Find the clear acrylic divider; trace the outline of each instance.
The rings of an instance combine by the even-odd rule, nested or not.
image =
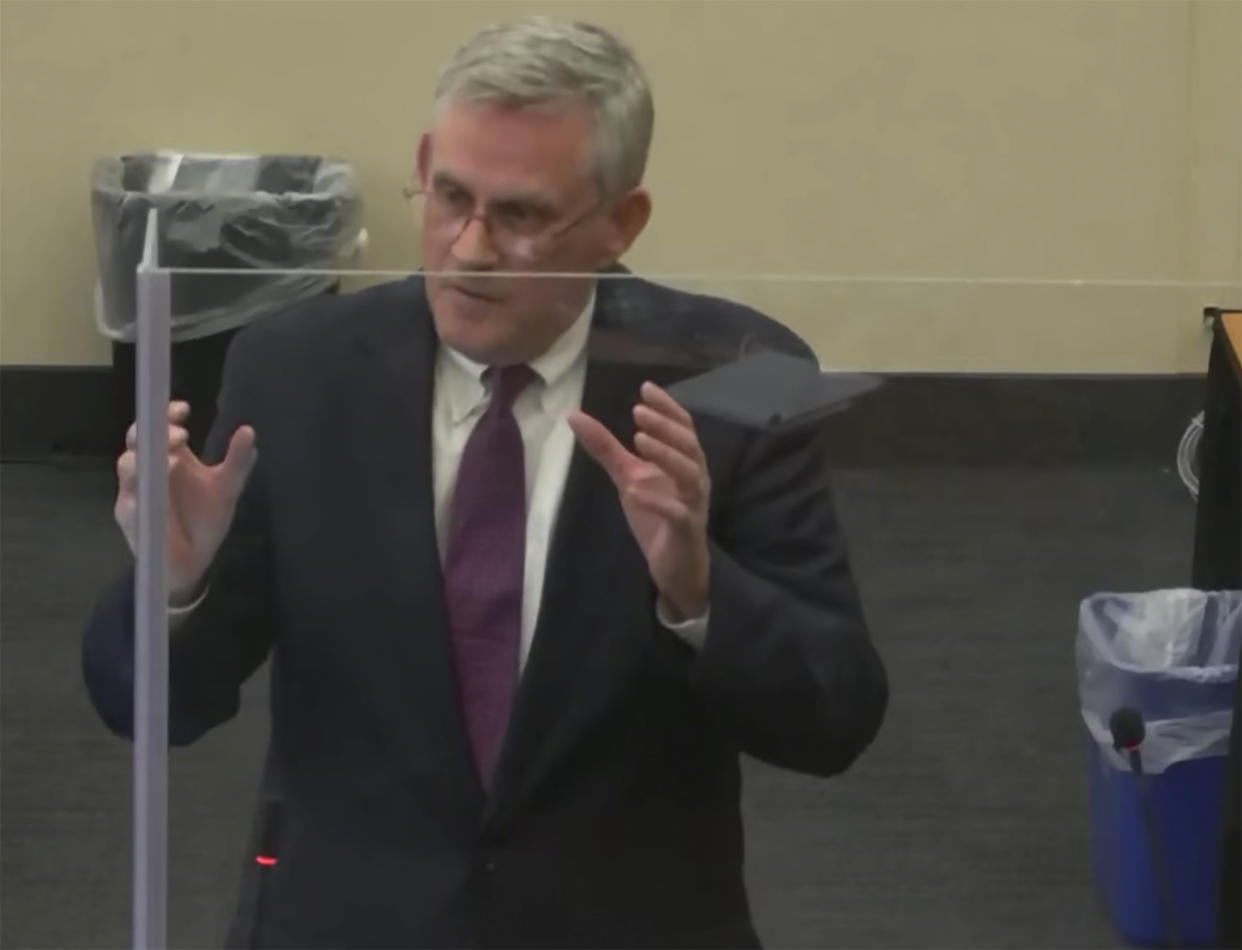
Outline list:
[[[279,670],[374,727],[372,764],[388,769],[404,748],[383,690],[416,657],[446,660],[441,563],[409,581],[418,596],[390,587],[404,548],[442,554],[451,519],[452,475],[434,456],[436,392],[450,373],[470,373],[469,362],[450,366],[438,337],[476,359],[521,331],[554,345],[581,327],[584,375],[564,402],[552,401],[541,444],[563,464],[559,477],[528,463],[528,518],[539,523],[550,558],[524,581],[540,603],[523,603],[522,673],[541,661],[539,620],[552,598],[571,595],[553,582],[577,508],[559,508],[593,461],[581,460],[564,415],[573,404],[598,413],[633,459],[642,456],[630,430],[644,379],[685,395],[711,470],[712,533],[752,570],[797,587],[799,558],[835,557],[837,531],[874,640],[887,663],[894,696],[877,744],[858,767],[889,773],[893,789],[868,802],[850,781],[826,789],[746,759],[749,840],[776,841],[783,818],[761,806],[779,787],[826,798],[835,810],[867,817],[905,808],[911,782],[930,808],[962,817],[928,833],[929,849],[907,856],[863,847],[863,837],[885,834],[882,818],[860,818],[861,826],[799,830],[809,854],[843,848],[862,857],[857,886],[884,889],[899,860],[940,862],[923,869],[936,886],[915,904],[969,899],[954,889],[952,868],[994,861],[999,879],[1023,873],[1031,854],[1073,855],[1079,830],[1036,808],[1031,832],[988,838],[986,818],[1029,806],[960,783],[923,738],[929,729],[957,736],[1006,772],[1046,784],[1048,775],[1081,772],[1081,730],[1071,680],[1048,680],[1049,654],[1071,656],[1077,602],[1098,588],[1143,589],[1179,582],[1189,558],[1194,502],[1177,475],[1178,429],[1155,462],[1148,448],[1121,449],[1119,463],[1096,440],[1138,438],[1153,421],[1179,418],[1161,400],[1195,411],[1194,387],[1171,379],[1163,396],[1142,395],[1139,382],[1171,364],[1192,373],[1206,352],[1196,322],[1206,305],[1238,305],[1242,290],[1232,274],[1217,280],[884,275],[651,273],[551,274],[328,269],[312,272],[159,268],[152,241],[138,274],[139,426],[141,519],[137,575],[134,940],[137,947],[217,941],[235,906],[220,897],[219,875],[237,880],[242,925],[260,934],[264,888],[288,873],[263,842],[281,795],[266,755],[272,650]],[[176,514],[166,514],[164,406],[179,383],[169,379],[169,342],[180,281],[219,282],[214,297],[295,273],[325,279],[317,293],[252,321],[247,360],[235,360],[228,412],[254,414],[260,465],[305,466],[297,483],[266,484],[246,516],[247,530],[265,524],[264,551],[318,551],[283,563],[268,633],[248,679],[216,683],[221,697],[241,692],[240,711],[168,762],[168,567],[152,555]],[[804,536],[794,506],[764,542],[729,535],[764,498],[747,494],[746,454],[767,440],[817,443],[814,466],[760,485],[779,494],[811,479],[831,500],[833,538]],[[372,664],[337,663],[343,631],[325,627],[376,598],[430,608],[397,627],[350,633],[383,654]],[[1012,723],[1037,707],[1065,737],[1055,762],[1041,761],[1013,736]],[[371,792],[396,778],[367,772],[357,749],[340,746],[358,794],[339,803],[355,820]],[[766,934],[799,910],[797,895],[765,893],[754,906]],[[461,729],[442,709],[409,707],[409,730]],[[787,857],[759,846],[750,854],[750,875],[780,874]],[[272,580],[261,570],[227,575],[241,602]],[[1056,934],[1109,933],[1103,920],[1085,911]],[[231,436],[219,419],[203,459],[218,464]],[[347,739],[324,727],[321,750],[284,750],[287,757],[325,754]],[[643,681],[666,673],[637,659],[625,674]],[[1089,891],[1088,868],[1075,865],[1057,871]],[[329,789],[294,790],[296,808]],[[623,573],[636,563],[630,551],[609,567]],[[1031,373],[1036,364],[1060,367],[1060,374]],[[547,755],[572,753],[573,737]],[[687,380],[724,379],[704,390]],[[1168,539],[1153,556],[1151,534]],[[207,823],[229,832],[204,838]]]

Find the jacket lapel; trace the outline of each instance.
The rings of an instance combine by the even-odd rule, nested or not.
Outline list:
[[[390,630],[380,631],[385,640],[376,646],[384,662],[367,661],[383,668],[375,702],[395,744],[419,772],[433,774],[447,796],[478,813],[484,796],[474,768],[456,690],[434,516],[431,421],[437,340],[420,279],[414,281],[407,311],[382,315],[360,332],[358,352],[362,359],[359,376],[362,391],[370,394],[358,407],[355,436],[378,467],[368,485],[374,496],[360,506],[377,520],[373,529],[383,584],[376,586],[391,598]]]

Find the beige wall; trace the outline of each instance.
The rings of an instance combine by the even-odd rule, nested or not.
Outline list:
[[[1201,369],[1204,349],[1196,312],[1206,303],[1242,304],[1242,290],[756,281],[766,273],[1008,278],[1229,281],[1242,285],[1242,4],[1233,1],[851,0],[836,2],[405,3],[334,0],[275,2],[71,2],[2,0],[0,32],[0,359],[11,365],[106,362],[108,349],[94,331],[91,304],[94,263],[86,181],[93,156],[151,148],[316,152],[353,162],[362,177],[372,242],[367,266],[416,266],[410,212],[400,196],[436,69],[455,44],[482,23],[530,10],[601,20],[628,37],[648,67],[657,97],[657,133],[650,173],[657,214],[629,262],[647,273],[720,275],[694,287],[753,300],[804,334],[831,366],[910,370],[1170,372]]]

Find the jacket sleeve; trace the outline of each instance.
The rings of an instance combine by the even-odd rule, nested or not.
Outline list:
[[[236,509],[234,521],[211,567],[206,597],[172,632],[169,645],[169,741],[174,745],[188,744],[238,712],[241,684],[265,661],[274,640],[274,612],[265,498],[265,468],[262,429],[256,419],[257,407],[252,394],[260,365],[252,334],[245,332],[235,338],[226,361],[217,415],[202,458],[209,463],[219,462],[233,433],[241,424],[254,424],[259,457]],[[86,624],[82,647],[83,674],[91,701],[109,730],[127,737],[133,736],[134,668],[134,570],[132,564],[101,597]]]
[[[710,614],[706,641],[691,667],[691,683],[711,715],[742,751],[775,765],[817,775],[831,775],[845,770],[875,738],[885,713],[889,689],[883,664],[871,641],[831,497],[821,439],[815,430],[756,437],[744,451],[733,477],[711,541]]]

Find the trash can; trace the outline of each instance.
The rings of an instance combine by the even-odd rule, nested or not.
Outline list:
[[[244,270],[277,269],[332,269],[348,265],[364,242],[359,186],[352,167],[320,156],[191,154],[152,152],[100,159],[91,176],[92,208],[98,266],[95,317],[98,330],[112,341],[119,441],[134,416],[134,347],[136,324],[136,268],[141,258],[149,208],[159,210],[159,262],[166,267]],[[337,279],[329,275],[176,274],[171,277],[171,393],[191,402],[190,444],[199,449],[214,416],[224,356],[232,335],[259,317],[311,296],[336,290]]]
[[[1132,943],[1145,946],[1166,946],[1168,932],[1162,911],[1161,876],[1170,882],[1174,930],[1183,945],[1208,947],[1216,944],[1219,856],[1226,757],[1242,633],[1242,592],[1171,589],[1137,593],[1099,593],[1085,599],[1080,606],[1076,651],[1079,696],[1087,737],[1090,843],[1095,886],[1118,932]],[[1138,711],[1146,728],[1140,751],[1145,782],[1133,775],[1127,755],[1115,750],[1109,723],[1114,713],[1123,707]],[[1158,841],[1154,852],[1151,845],[1143,810],[1149,807]]]

